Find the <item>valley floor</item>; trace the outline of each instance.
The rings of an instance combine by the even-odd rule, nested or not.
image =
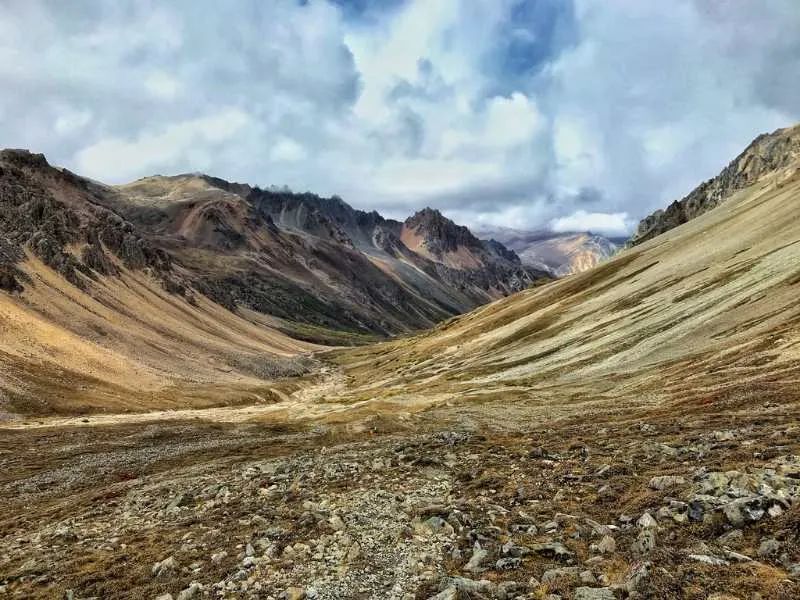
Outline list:
[[[372,411],[326,403],[332,391],[345,384],[333,369],[291,400],[312,409],[302,419],[259,409],[239,409],[236,418],[191,411],[160,420],[151,415],[19,423],[0,432],[0,598],[394,598],[398,599],[517,598],[607,599],[614,598],[772,599],[800,597],[800,396],[795,386],[766,385],[708,400],[650,405],[639,402],[571,403],[554,412],[550,402],[530,400],[424,404],[401,412],[394,406]]]

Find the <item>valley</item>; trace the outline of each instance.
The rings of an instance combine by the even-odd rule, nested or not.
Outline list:
[[[75,214],[92,231],[105,210],[121,217],[145,260],[130,264],[130,237],[116,255],[105,241],[89,263],[114,265],[107,275],[87,274],[66,228],[60,254],[34,251],[43,233],[55,238],[53,223],[33,231],[22,254],[3,263],[14,290],[1,295],[4,409],[0,429],[0,589],[9,598],[257,598],[284,599],[389,598],[406,600],[517,599],[610,600],[614,598],[791,599],[800,594],[800,271],[800,179],[797,126],[770,134],[790,160],[754,160],[777,147],[762,138],[753,156],[706,185],[726,191],[714,205],[582,272],[553,281],[432,211],[422,211],[401,225],[331,203],[325,220],[286,197],[241,188],[194,177],[159,178],[99,191],[89,184],[93,215]],[[405,275],[392,278],[397,289],[342,317],[313,307],[293,320],[264,308],[259,291],[238,283],[269,270],[271,257],[335,245],[341,259],[362,276],[368,263],[383,273],[427,273],[429,289]],[[345,332],[375,343],[346,347],[354,338],[296,334],[299,326]],[[323,264],[298,261],[329,286],[343,281]],[[60,180],[63,173],[18,166],[26,177]],[[346,300],[367,292],[371,280],[360,280],[341,294]],[[229,272],[237,273],[228,297],[214,291]],[[62,202],[74,201],[74,187],[60,185]],[[464,303],[445,310],[444,292]],[[366,317],[386,311],[384,323]],[[114,238],[101,226],[98,239]]]

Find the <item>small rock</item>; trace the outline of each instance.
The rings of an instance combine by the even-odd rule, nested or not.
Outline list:
[[[656,536],[653,528],[646,528],[641,531],[631,547],[632,553],[637,556],[641,556],[649,554],[656,546]]]
[[[306,590],[302,588],[291,587],[286,589],[283,595],[284,600],[304,600],[306,597]]]
[[[157,578],[165,578],[171,576],[178,568],[178,564],[174,557],[171,556],[155,564],[152,569],[152,575]]]
[[[774,539],[764,539],[760,544],[758,550],[758,556],[764,558],[772,557],[777,555],[780,552],[782,545],[781,543]]]
[[[552,558],[562,561],[568,561],[573,557],[573,553],[562,544],[559,542],[549,542],[531,545],[531,550],[535,553],[545,557]]]
[[[470,559],[467,564],[463,568],[463,570],[475,572],[481,570],[481,564],[485,559],[489,552],[479,547],[473,549],[473,553]]]
[[[606,534],[602,539],[597,546],[598,551],[602,554],[608,554],[612,553],[616,551],[616,542],[614,538]]]
[[[496,561],[496,566],[497,570],[513,570],[519,568],[521,564],[521,558],[503,558]]]
[[[652,528],[657,527],[657,523],[656,519],[652,517],[649,512],[645,512],[637,521],[637,526],[643,529]]]
[[[542,583],[551,583],[559,579],[573,580],[577,583],[580,579],[581,568],[577,567],[561,567],[563,568],[558,568],[546,570],[543,574],[541,580]]]
[[[197,583],[192,583],[190,586],[179,593],[176,600],[191,600],[198,596],[198,595],[201,590],[201,586]]]
[[[726,566],[730,564],[728,561],[712,556],[707,555],[695,554],[689,554],[688,558],[697,562],[708,564],[714,566]]]
[[[669,475],[665,476],[657,476],[652,478],[649,483],[649,488],[656,490],[664,490],[678,485],[682,485],[686,483],[685,477],[680,476]]]
[[[744,535],[742,531],[738,529],[734,529],[719,536],[717,539],[718,542],[725,545],[736,545],[742,541],[744,537]]]
[[[601,588],[579,587],[575,590],[573,600],[615,600],[615,593],[609,588]]]

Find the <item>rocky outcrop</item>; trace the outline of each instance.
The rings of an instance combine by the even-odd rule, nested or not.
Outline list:
[[[778,185],[788,176],[795,172],[800,164],[800,125],[789,128],[780,129],[770,134],[761,134],[716,177],[705,181],[682,199],[674,202],[665,209],[656,211],[641,221],[634,236],[630,240],[629,245],[637,245],[687,222],[719,205],[738,191],[748,187],[765,178],[771,178],[770,183]]]
[[[42,154],[33,154],[23,150],[5,150],[0,153],[0,261],[3,289],[20,291],[23,286],[16,265],[26,249],[73,284],[81,288],[96,275],[116,275],[118,271],[115,260],[132,269],[149,269],[164,277],[170,270],[170,258],[165,252],[156,248],[140,235],[132,224],[110,210],[93,203],[88,181],[50,166]]]
[[[404,224],[406,228],[421,238],[429,252],[434,256],[440,256],[449,252],[454,252],[463,247],[471,249],[484,249],[481,241],[473,235],[467,227],[457,225],[452,221],[444,216],[437,210],[426,207],[407,219]]]

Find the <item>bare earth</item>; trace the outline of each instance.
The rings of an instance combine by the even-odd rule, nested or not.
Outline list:
[[[587,272],[500,301],[420,335],[370,347],[317,354],[313,374],[268,384],[231,376],[237,391],[226,408],[219,387],[213,407],[192,402],[164,404],[166,394],[151,398],[155,412],[116,414],[90,408],[67,415],[12,415],[0,433],[0,592],[11,598],[395,598],[399,599],[514,598],[610,599],[615,598],[767,599],[800,597],[800,366],[800,305],[796,304],[800,274],[800,178],[791,172],[752,186],[715,210]],[[201,394],[213,369],[207,368],[194,393]]]

